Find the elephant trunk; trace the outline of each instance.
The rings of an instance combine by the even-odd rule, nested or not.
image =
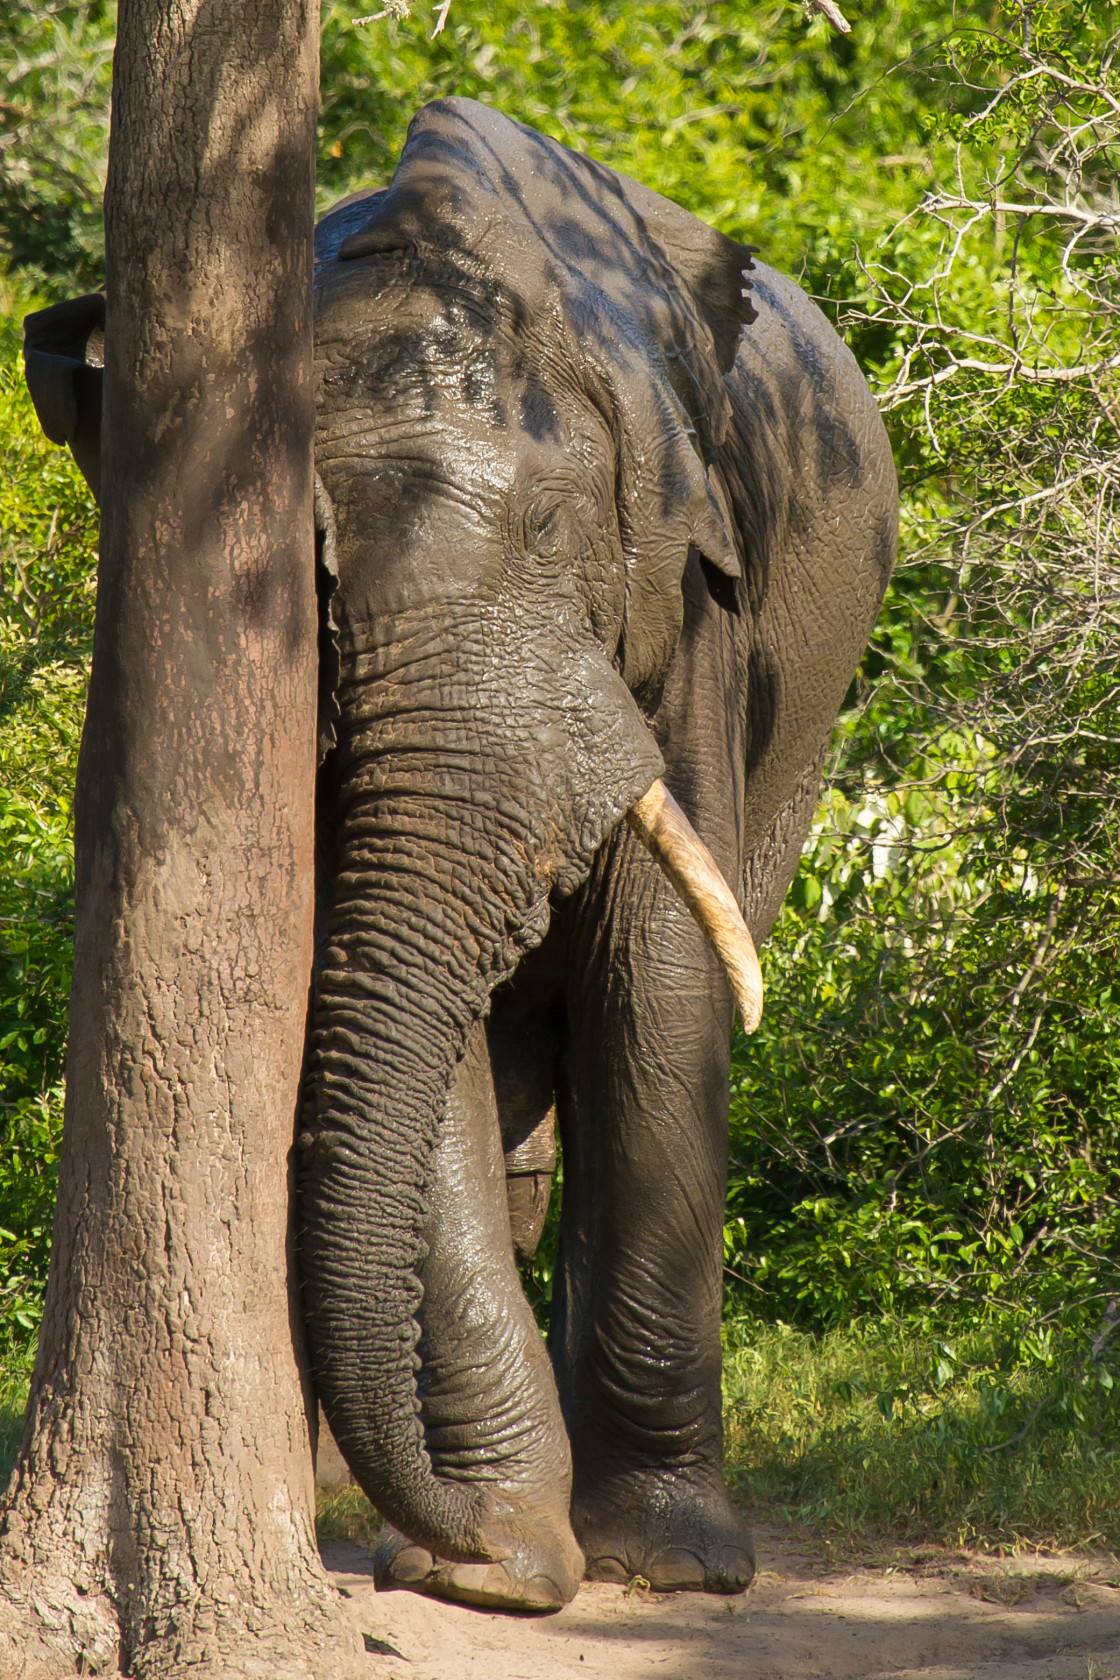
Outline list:
[[[456,1064],[493,985],[511,967],[532,917],[532,894],[508,820],[481,832],[478,799],[415,792],[417,770],[398,759],[378,766],[376,785],[351,794],[342,824],[331,927],[318,982],[303,1131],[301,1135],[301,1258],[307,1323],[318,1391],[341,1451],[375,1507],[412,1538],[449,1558],[488,1558],[485,1493],[436,1476],[425,1447],[416,1382],[422,1236],[430,1157]]]

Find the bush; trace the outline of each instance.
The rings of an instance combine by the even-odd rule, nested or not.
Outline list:
[[[108,135],[110,74],[116,8],[105,0],[54,0],[45,6],[18,4],[6,7],[0,19],[0,265],[21,275],[45,293],[66,295],[97,289],[102,281],[104,242],[101,206]]]
[[[1120,809],[1118,354],[1120,347],[1114,183],[1120,135],[1114,49],[1093,9],[1071,5],[1012,11],[1001,34],[978,29],[950,38],[946,67],[962,91],[960,109],[937,115],[933,131],[954,141],[950,170],[932,168],[924,201],[860,264],[864,289],[844,313],[856,342],[881,348],[876,381],[896,434],[904,481],[904,556],[852,710],[843,722],[844,749],[769,956],[770,1006],[761,1033],[738,1047],[728,1259],[742,1299],[763,1316],[821,1329],[870,1310],[931,1322],[1060,1327],[1083,1343],[1120,1289],[1120,998],[1112,974],[1120,914],[1116,854]]]

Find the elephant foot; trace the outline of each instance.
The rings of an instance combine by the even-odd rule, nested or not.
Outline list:
[[[752,1537],[721,1486],[704,1490],[662,1471],[634,1475],[613,1481],[610,1487],[573,1499],[573,1527],[586,1556],[586,1580],[624,1584],[639,1577],[659,1592],[686,1591],[734,1594],[746,1591],[756,1571]]]
[[[569,1530],[565,1535],[558,1527],[556,1533],[539,1533],[531,1539],[512,1535],[505,1546],[495,1546],[494,1550],[508,1553],[499,1561],[474,1563],[442,1560],[391,1527],[384,1530],[374,1554],[374,1578],[378,1590],[404,1589],[445,1600],[493,1609],[542,1613],[558,1611],[574,1597],[583,1574],[583,1558]]]

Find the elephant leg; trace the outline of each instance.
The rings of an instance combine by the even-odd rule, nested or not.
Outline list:
[[[582,1575],[583,1561],[569,1526],[570,1455],[547,1353],[516,1273],[507,1206],[505,1169],[484,1025],[479,1023],[457,1072],[434,1153],[428,1217],[422,1234],[428,1253],[423,1265],[419,1392],[426,1447],[439,1478],[489,1484],[497,1496],[493,1508],[502,1511],[508,1556],[496,1564],[443,1561],[392,1529],[382,1540],[374,1563],[379,1586],[403,1586],[434,1596],[498,1608],[555,1609],[572,1599]]]
[[[589,1579],[622,1581],[641,1575],[659,1590],[743,1591],[755,1572],[751,1540],[725,1489],[722,1473],[721,1316],[731,1002],[717,961],[674,891],[631,835],[620,833],[605,851],[575,913],[568,986],[569,1045],[562,1063],[558,1105],[564,1154],[565,1194],[550,1346],[573,1451],[573,1528],[586,1554]]]

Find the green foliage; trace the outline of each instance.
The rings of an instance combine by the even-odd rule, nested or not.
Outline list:
[[[96,520],[92,501],[68,454],[51,446],[41,434],[22,377],[12,319],[36,301],[12,289],[7,298],[10,314],[0,335],[0,764],[0,1340],[24,1340],[37,1326],[47,1265],[61,1123],[62,1079],[72,940],[72,795],[92,624]]]
[[[110,74],[115,7],[106,0],[57,0],[37,6],[18,0],[0,14],[0,265],[20,272],[45,292],[69,295],[97,288],[102,279],[104,245],[101,210],[108,131]]]
[[[25,1346],[18,1349],[8,1348],[0,1359],[0,1487],[6,1483],[15,1460],[23,1428],[29,1384],[31,1362],[30,1349]]]
[[[727,1239],[731,1269],[764,1315],[819,1326],[843,1321],[870,1308],[889,1313],[1021,1311],[1068,1321],[1097,1314],[1119,1286],[1115,1257],[1120,1251],[1119,996],[1079,916],[1028,1005],[1029,985],[1014,995],[1038,955],[1044,962],[1065,909],[1058,887],[1043,888],[1023,859],[1001,880],[990,827],[963,844],[912,817],[919,798],[892,793],[856,809],[834,788],[770,951],[770,1018],[754,1043],[738,1045],[732,1180]],[[1114,938],[1114,904],[1094,904]]]
[[[1058,1327],[1072,1340],[1085,1335],[1120,1289],[1120,1040],[1112,967],[1120,916],[1115,860],[1120,808],[1116,595],[1120,486],[1113,363],[1120,347],[1115,243],[1109,219],[1120,125],[1108,45],[1093,9],[1069,4],[1013,15],[1000,37],[978,30],[947,43],[967,95],[959,109],[930,114],[929,131],[954,137],[953,171],[931,167],[929,195],[863,265],[863,293],[845,311],[854,339],[888,345],[876,372],[903,463],[903,557],[853,710],[842,722],[845,750],[769,953],[769,1015],[755,1041],[737,1047],[727,1258],[741,1308],[819,1329],[873,1310],[951,1326]]]

